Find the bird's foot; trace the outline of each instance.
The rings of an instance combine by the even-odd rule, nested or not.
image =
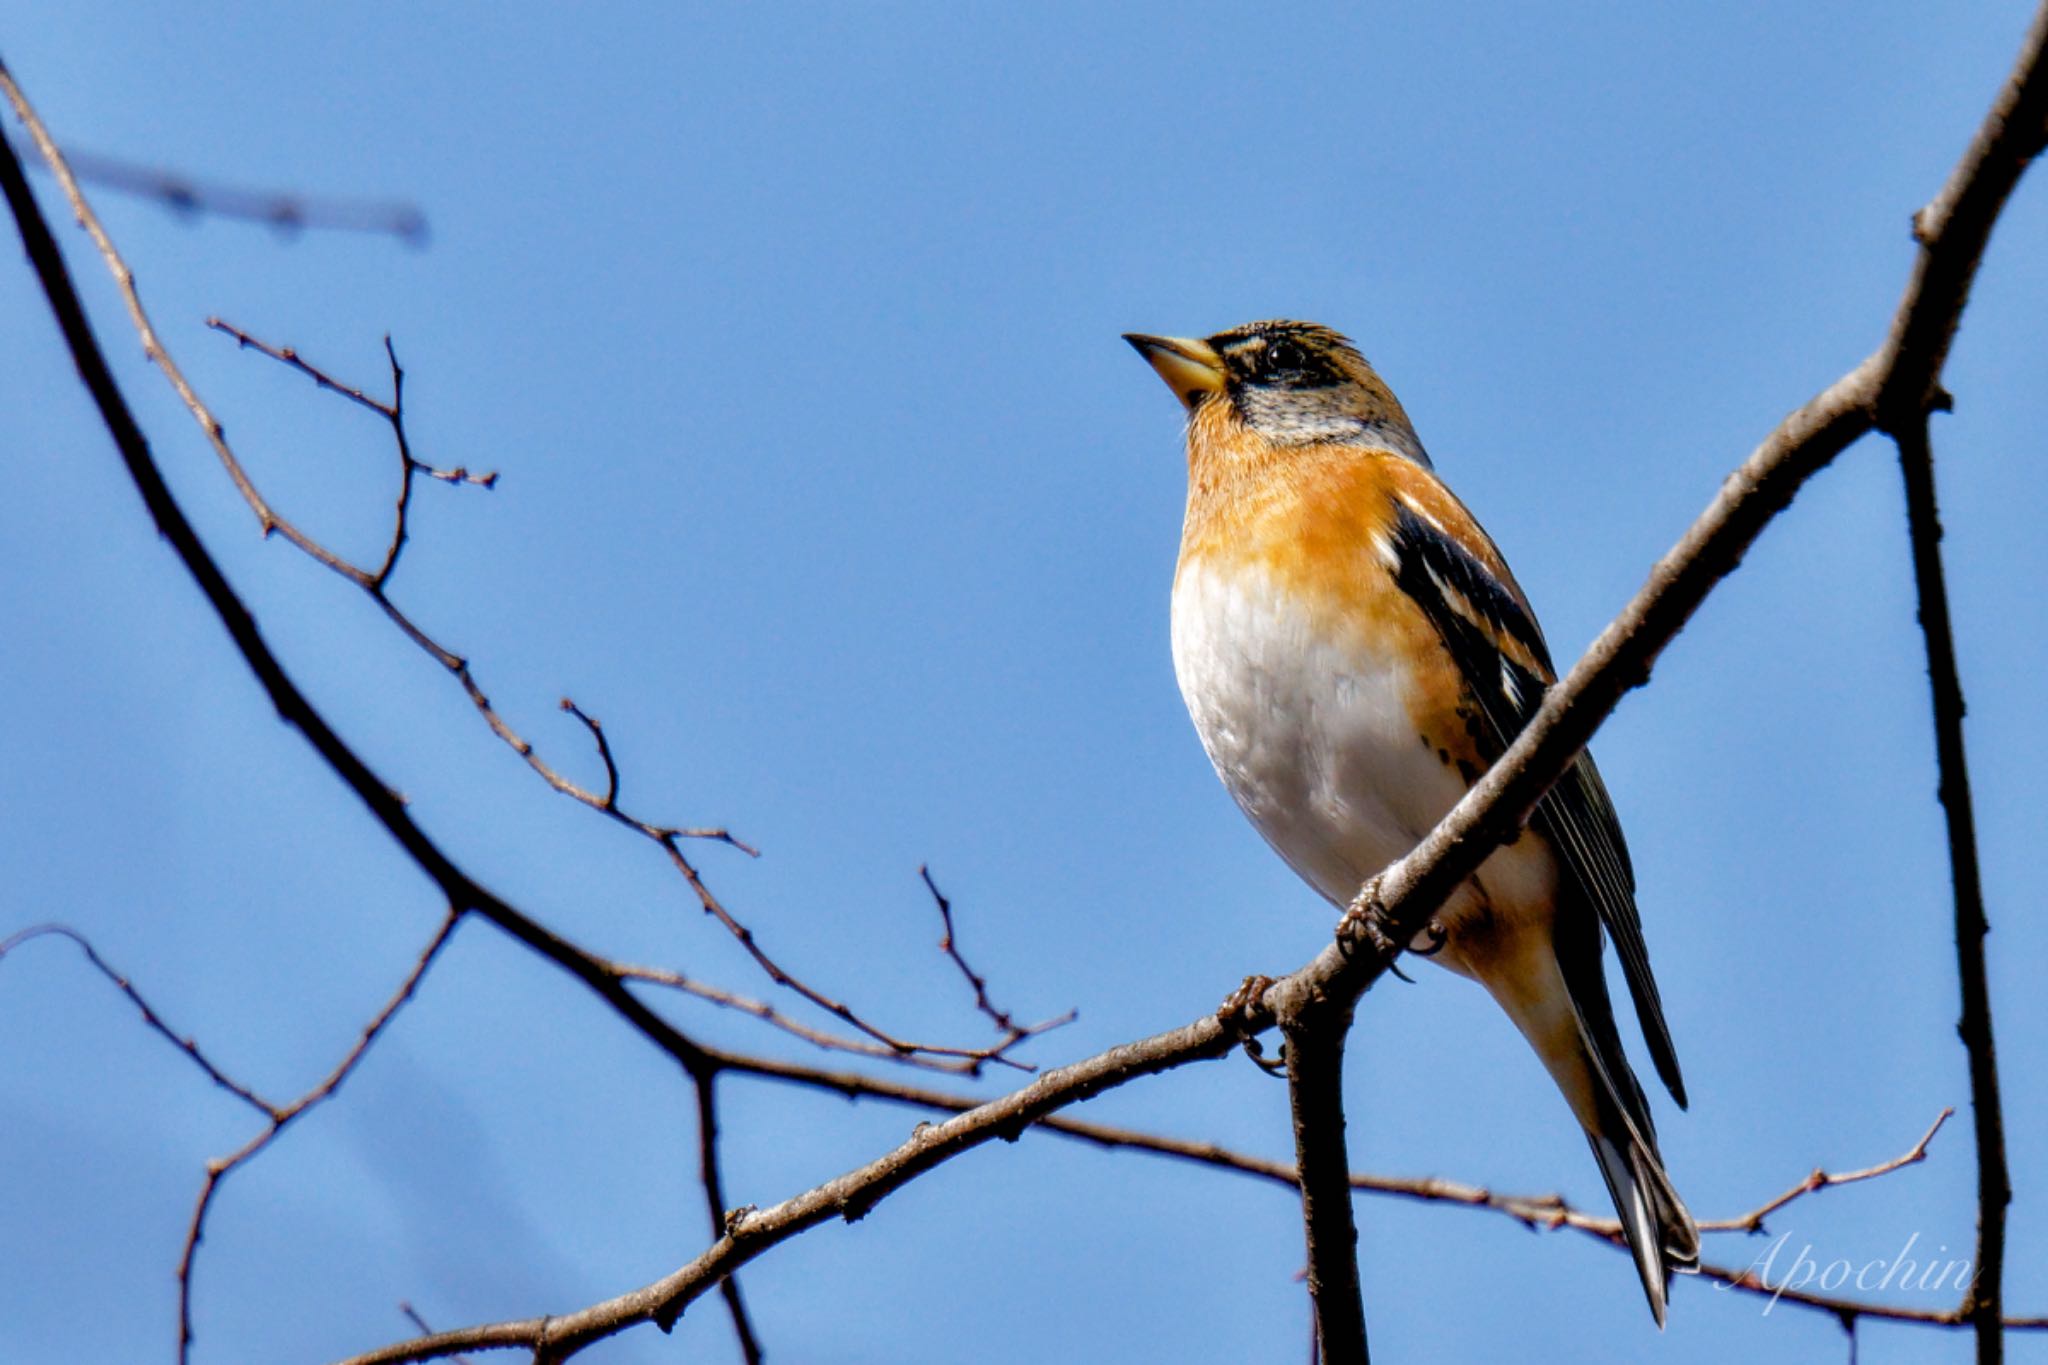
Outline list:
[[[1237,989],[1218,1007],[1217,1018],[1226,1027],[1238,1033],[1245,1055],[1269,1075],[1285,1076],[1284,1047],[1280,1059],[1268,1059],[1254,1031],[1271,1023],[1272,1017],[1263,1004],[1263,996],[1276,982],[1269,976],[1255,974],[1246,977]]]
[[[1338,925],[1337,936],[1341,945],[1352,946],[1362,942],[1378,956],[1391,960],[1401,949],[1390,936],[1387,910],[1380,898],[1381,877],[1376,873],[1351,901]]]
[[[1275,983],[1273,978],[1260,974],[1246,976],[1239,986],[1218,1008],[1217,1017],[1222,1023],[1246,1030],[1263,1016],[1262,997]]]
[[[1354,897],[1338,927],[1339,941],[1347,945],[1364,944],[1387,963],[1387,969],[1404,981],[1413,983],[1413,979],[1400,969],[1396,960],[1404,951],[1423,957],[1431,957],[1441,952],[1448,940],[1448,929],[1433,916],[1418,937],[1427,941],[1425,946],[1417,947],[1414,941],[1402,944],[1394,937],[1397,929],[1379,894],[1380,878],[1377,874]]]

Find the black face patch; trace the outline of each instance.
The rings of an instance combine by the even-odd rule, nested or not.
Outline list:
[[[1342,383],[1344,377],[1320,347],[1285,330],[1276,328],[1226,342],[1218,348],[1224,357],[1230,385],[1247,385],[1286,390],[1304,390],[1329,387]]]

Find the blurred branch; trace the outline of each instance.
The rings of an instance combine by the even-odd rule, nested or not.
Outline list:
[[[1944,812],[1953,884],[1954,925],[1962,1008],[1958,1031],[1967,1051],[1972,1100],[1978,1191],[1977,1269],[1961,1311],[1975,1323],[1979,1365],[1994,1365],[2003,1359],[2002,1312],[2005,1227],[2011,1193],[1989,993],[1985,939],[1988,933],[1963,732],[1964,706],[1940,550],[1941,534],[1928,415],[1924,410],[1916,419],[1893,429],[1905,482],[1910,540],[1928,665],[1939,774],[1938,795]]]
[[[404,201],[312,196],[289,192],[254,190],[209,182],[125,159],[74,150],[65,156],[78,180],[132,196],[153,200],[181,216],[221,218],[261,222],[287,235],[304,230],[335,230],[390,235],[415,248],[425,247],[429,236],[427,220],[419,208]]]

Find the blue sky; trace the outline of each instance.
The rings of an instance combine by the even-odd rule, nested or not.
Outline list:
[[[1396,388],[1438,464],[1510,556],[1562,661],[1576,656],[1775,420],[1875,347],[1911,264],[1908,215],[1937,189],[2008,68],[2028,16],[2023,5],[1590,7],[972,7],[139,6],[0,4],[0,51],[68,144],[240,183],[417,201],[431,245],[200,222],[98,194],[168,342],[278,506],[348,554],[381,547],[394,464],[380,424],[202,328],[215,313],[375,388],[393,335],[423,458],[503,471],[495,492],[424,488],[396,595],[473,663],[512,721],[578,774],[597,772],[561,694],[604,718],[634,802],[656,819],[730,824],[764,855],[701,850],[710,882],[793,968],[907,1034],[980,1037],[916,871],[931,864],[1002,1004],[1081,1018],[1033,1053],[1052,1063],[1193,1018],[1248,972],[1293,968],[1323,942],[1329,916],[1230,807],[1183,716],[1168,661],[1166,600],[1183,494],[1177,406],[1116,336],[1302,315],[1349,331]],[[1822,1262],[1968,1250],[1974,1193],[1939,816],[1895,456],[1869,441],[1813,482],[1605,729],[1595,747],[1622,814],[1693,1111],[1659,1110],[1671,1171],[1701,1217],[1744,1211],[1817,1166],[1860,1167],[1903,1151],[1946,1104],[1962,1110],[1923,1166],[1792,1206],[1771,1227]],[[311,1085],[403,974],[439,914],[431,890],[268,708],[125,483],[24,269],[0,270],[0,438],[12,476],[0,513],[2,931],[52,917],[75,924],[231,1071],[278,1095]],[[198,1271],[198,1360],[319,1361],[405,1335],[401,1298],[441,1326],[574,1308],[668,1272],[702,1246],[689,1095],[661,1059],[555,972],[471,924],[349,1087],[222,1193]],[[771,1355],[784,1361],[1299,1360],[1307,1339],[1296,1209],[1267,1186],[1031,1136],[969,1158],[754,1265],[743,1278]],[[298,680],[482,881],[592,948],[771,993],[651,849],[546,791],[364,600],[255,528],[180,405],[142,361],[104,272],[68,231],[75,269],[170,478]],[[64,945],[48,941],[0,964],[0,1323],[10,1361],[166,1359],[174,1341],[174,1263],[203,1165],[254,1130]],[[2048,190],[2035,178],[2000,226],[1947,375],[1957,406],[1935,429],[1983,850],[2015,1187],[2008,1286],[2014,1311],[2046,1311],[2043,924],[2028,890],[2041,823],[2043,620]],[[1659,1338],[1621,1254],[1479,1213],[1361,1200],[1368,1320],[1384,1359],[1809,1360],[1842,1350],[1833,1322],[1686,1282]],[[1479,991],[1430,969],[1367,998],[1350,1067],[1355,1164],[1605,1203],[1593,1163],[1534,1059]],[[726,1087],[729,1202],[767,1205],[877,1154],[909,1132],[907,1113],[734,1082]],[[1235,1062],[1130,1086],[1082,1113],[1276,1156],[1289,1151],[1282,1088]],[[668,1339],[643,1330],[588,1354],[599,1362],[730,1359],[721,1309],[707,1302]],[[1869,1325],[1862,1361],[1967,1360],[1962,1336]],[[813,1059],[730,1014],[667,1005],[704,1038]],[[1772,1244],[1721,1234],[1708,1256],[1745,1264]]]

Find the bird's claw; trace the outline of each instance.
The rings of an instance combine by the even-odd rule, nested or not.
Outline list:
[[[1429,941],[1429,947],[1423,948],[1409,947],[1408,951],[1420,957],[1432,957],[1441,952],[1448,939],[1448,931],[1440,920],[1433,917],[1425,927],[1423,934]]]
[[[1269,1059],[1265,1055],[1263,1047],[1259,1039],[1255,1037],[1247,1037],[1242,1040],[1242,1048],[1246,1056],[1268,1076],[1285,1079],[1287,1067],[1284,1041],[1277,1057]]]

